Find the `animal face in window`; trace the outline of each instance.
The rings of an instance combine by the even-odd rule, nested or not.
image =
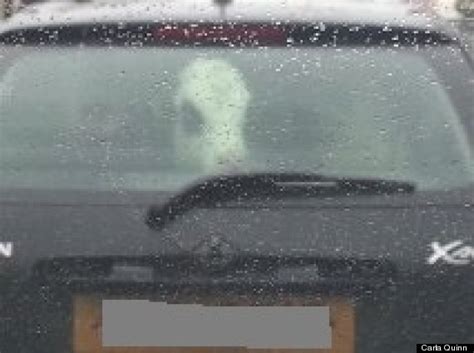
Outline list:
[[[178,156],[180,160],[199,167],[205,171],[215,171],[238,167],[246,156],[246,146],[243,132],[246,118],[246,112],[250,96],[243,78],[240,72],[226,61],[217,59],[197,59],[184,69],[180,77],[178,91],[176,97],[176,104],[178,116],[175,131],[175,139]]]

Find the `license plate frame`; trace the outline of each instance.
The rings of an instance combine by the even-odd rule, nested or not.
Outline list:
[[[73,353],[210,353],[294,353],[355,353],[355,310],[353,304],[345,298],[337,298],[326,299],[306,297],[295,297],[262,299],[255,296],[223,299],[217,300],[211,297],[201,298],[179,298],[171,301],[177,304],[184,304],[197,303],[205,305],[240,305],[244,306],[253,305],[282,305],[292,306],[297,305],[330,306],[330,323],[332,335],[332,349],[248,349],[241,347],[108,347],[102,347],[101,329],[102,319],[102,301],[106,299],[133,299],[125,296],[115,296],[87,295],[81,294],[73,296],[72,301],[73,318],[72,337]]]

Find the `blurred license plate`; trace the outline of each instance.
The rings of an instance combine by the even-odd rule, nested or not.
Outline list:
[[[121,339],[128,334],[122,330],[136,331],[136,319],[146,315],[132,312],[134,300],[120,300],[90,296],[75,296],[73,306],[74,316],[73,325],[73,341],[74,353],[176,353],[180,352],[187,353],[248,352],[261,352],[265,351],[282,353],[287,352],[342,353],[354,353],[355,330],[354,325],[355,318],[353,306],[346,300],[338,298],[323,301],[319,300],[312,300],[306,297],[301,299],[293,298],[286,300],[274,300],[267,303],[258,302],[260,306],[296,307],[307,306],[314,308],[329,307],[328,321],[330,339],[329,348],[279,348],[272,346],[271,349],[234,347],[211,347],[208,343],[206,347],[196,346],[179,347],[175,345],[165,347],[156,345],[145,346],[141,344],[136,346],[109,344],[103,341],[106,335],[110,333],[111,327],[117,323],[116,316],[103,317],[107,312],[104,308],[109,307],[116,308],[120,302],[129,320],[128,324],[122,315],[120,327],[122,331],[118,330]],[[247,307],[255,305],[258,300],[247,297],[224,301],[220,300],[217,305],[213,299],[198,301],[206,307],[219,308],[223,306],[228,307]],[[191,300],[180,300],[178,304],[189,304]],[[156,302],[149,302],[149,308],[156,308]],[[143,322],[149,322],[145,318]],[[111,302],[116,306],[111,306]]]

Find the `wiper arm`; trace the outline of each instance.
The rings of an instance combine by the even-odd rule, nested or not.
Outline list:
[[[315,174],[293,173],[254,173],[250,174],[239,174],[215,176],[198,182],[185,189],[161,205],[151,206],[148,212],[146,222],[153,230],[160,230],[180,216],[195,208],[215,208],[226,202],[237,201],[266,200],[275,200],[285,198],[307,198],[333,196],[382,195],[414,192],[416,186],[412,183],[392,180],[380,179],[337,178]]]

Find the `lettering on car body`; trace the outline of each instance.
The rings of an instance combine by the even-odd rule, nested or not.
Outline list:
[[[432,255],[427,259],[427,263],[431,265],[436,264],[434,263],[442,262],[453,265],[468,265],[474,262],[474,247],[468,245],[464,245],[462,240],[457,240],[443,245],[438,242],[432,242],[431,247],[433,251]]]

